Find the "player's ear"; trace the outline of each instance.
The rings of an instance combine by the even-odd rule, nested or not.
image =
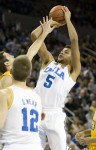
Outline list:
[[[10,62],[8,61],[4,62],[4,63],[6,67],[10,66]]]

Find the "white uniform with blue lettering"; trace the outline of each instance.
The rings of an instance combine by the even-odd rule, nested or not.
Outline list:
[[[44,137],[45,130],[46,132],[51,150],[66,150],[66,135],[64,127],[64,122],[66,115],[62,111],[63,106],[64,108],[65,100],[69,92],[74,85],[75,83],[70,76],[68,72],[68,66],[67,66],[63,68],[62,67],[61,65],[54,61],[52,61],[46,68],[41,70],[40,73],[39,79],[37,83],[36,90],[36,92],[40,95],[43,107],[43,111],[46,115],[44,120],[42,121],[40,133],[41,138],[43,147],[45,146],[44,143],[45,138]]]
[[[39,136],[38,129],[41,118],[41,101],[40,97],[36,94],[36,92],[28,88],[26,89],[12,85],[14,86],[9,87],[9,88],[12,92],[14,97],[13,100],[13,102],[9,110],[8,111],[7,119],[5,123],[4,127],[1,131],[2,138],[1,136],[0,140],[0,143],[4,144],[4,146],[3,150],[43,150],[41,145]]]

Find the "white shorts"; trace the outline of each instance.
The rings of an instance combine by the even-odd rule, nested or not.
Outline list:
[[[46,115],[44,120],[41,122],[40,133],[41,143],[44,149],[46,144],[45,145],[46,134],[47,136],[49,145],[51,149],[52,150],[67,150],[66,138],[66,134],[64,126],[64,122],[66,117],[65,113],[64,113],[60,110],[54,110],[56,111],[52,110],[54,111],[50,110],[44,110],[45,115]]]
[[[2,150],[43,150],[42,146],[41,145],[41,144],[36,143],[35,145],[31,144],[33,145],[29,144],[31,145],[27,144],[20,144],[16,145],[18,144],[14,144],[10,145],[12,144],[8,145],[5,145]]]

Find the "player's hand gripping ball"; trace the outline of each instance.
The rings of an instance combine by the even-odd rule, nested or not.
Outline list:
[[[49,18],[51,18],[55,21],[60,22],[58,23],[64,24],[65,22],[65,14],[63,10],[64,10],[64,6],[58,5],[54,7],[50,10],[49,14]]]

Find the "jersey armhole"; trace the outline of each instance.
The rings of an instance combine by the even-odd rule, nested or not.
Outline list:
[[[53,59],[47,63],[44,67],[41,67],[41,70],[43,70],[53,61],[55,60]]]
[[[13,92],[11,88],[7,88],[9,92],[11,95],[10,99],[7,103],[8,107],[8,111],[9,110],[13,102],[14,96]]]

